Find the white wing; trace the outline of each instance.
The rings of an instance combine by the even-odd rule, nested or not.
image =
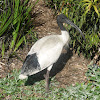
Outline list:
[[[59,35],[51,35],[53,36],[48,36],[44,37],[36,42],[32,47],[28,54],[28,55],[31,54],[36,53],[38,58],[38,61],[41,67],[41,69],[45,69],[47,67],[51,65],[57,61],[61,53],[63,46],[63,42],[61,40]]]
[[[39,63],[42,69],[43,67],[43,69],[51,65],[57,61],[61,53],[63,46],[63,42],[59,39],[61,38],[55,37],[51,37],[53,38],[48,38],[43,45],[44,46],[41,46],[40,50],[37,54]]]
[[[39,52],[42,47],[43,49],[43,46],[47,45],[45,46],[50,45],[48,44],[50,43],[46,44],[48,41],[53,43],[51,43],[52,45],[52,47],[55,42],[57,42],[55,43],[59,42],[57,38],[58,36],[60,38],[59,35],[52,35],[50,36],[46,36],[37,41],[31,48],[29,52],[28,51],[28,55],[35,53],[38,53]],[[60,40],[60,41],[61,41],[62,40]]]

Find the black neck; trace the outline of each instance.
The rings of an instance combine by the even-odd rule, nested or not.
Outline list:
[[[64,24],[58,21],[57,22],[58,26],[60,27],[61,31],[66,31],[65,27],[62,25]]]

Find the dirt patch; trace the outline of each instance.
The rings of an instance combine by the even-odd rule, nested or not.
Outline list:
[[[60,83],[60,88],[61,86],[64,87],[66,85],[75,85],[76,82],[82,82],[86,80],[85,72],[87,71],[87,64],[89,63],[87,59],[86,59],[81,55],[80,57],[71,50],[70,49],[67,53],[64,51],[63,50],[62,54],[56,64],[54,64],[54,66],[52,70],[51,71],[51,76],[56,76],[57,81],[61,82]],[[56,22],[56,18],[54,16],[54,11],[45,6],[43,0],[39,0],[39,1],[35,8],[32,12],[33,17],[33,19],[35,15],[35,21],[36,22],[32,23],[36,25],[35,30],[38,34],[39,39],[40,38],[46,35],[56,34],[60,34],[60,31]],[[0,59],[0,76],[1,78],[6,76],[8,72],[13,69],[17,69],[19,70],[22,66],[23,62],[19,60],[16,56],[10,59],[8,64],[7,61],[7,53],[4,58],[5,59]],[[22,59],[24,60],[27,54],[33,44],[31,44],[31,46],[26,46],[22,49],[20,49],[17,51],[17,55]]]
[[[60,72],[56,75],[56,79],[59,81],[61,86],[64,87],[66,85],[73,85],[73,86],[77,83],[85,82],[87,80],[85,74],[88,68],[87,67],[87,66],[89,62],[89,61],[82,56],[83,55],[79,56],[77,54],[73,53],[73,55],[67,62],[65,66],[61,72]]]
[[[39,0],[39,1],[35,7],[34,8],[32,12],[32,14],[35,18],[34,25],[35,25],[35,29],[38,34],[38,38],[39,36],[40,38],[46,35],[56,34],[60,34],[60,30],[57,24],[55,15],[54,14],[55,12],[51,9],[46,6],[43,0]],[[32,3],[36,2],[36,0],[31,0]]]

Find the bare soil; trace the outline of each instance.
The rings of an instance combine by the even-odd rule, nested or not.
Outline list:
[[[50,75],[52,76],[50,77],[55,76],[58,82],[59,80],[60,84],[60,87],[64,87],[66,85],[71,85],[72,83],[73,87],[78,81],[80,83],[84,81],[85,83],[86,79],[85,73],[87,70],[87,64],[89,64],[89,61],[82,56],[83,55],[78,56],[78,54],[74,52],[75,51],[70,48],[67,51],[67,53],[64,49],[59,59],[54,65],[53,70],[52,68]],[[51,9],[45,6],[45,2],[44,4],[43,0],[39,0],[38,4],[35,7],[32,12],[33,18],[34,19],[35,17],[35,20],[33,24],[36,25],[35,30],[38,34],[38,37],[41,38],[44,36],[54,34],[60,34],[60,30],[56,22],[56,17],[54,15],[54,11]],[[9,63],[7,60],[8,60],[7,57],[8,53],[7,52],[2,60],[0,57],[0,78],[2,78],[6,76],[8,72],[11,72],[11,70],[15,69],[19,69],[18,70],[22,67],[23,62],[19,59],[16,56],[9,59]],[[27,54],[31,47],[34,43],[33,44],[25,46],[24,47],[23,49],[20,48],[17,52],[17,54],[20,58],[24,60]],[[30,2],[33,3],[37,0],[34,0]],[[41,72],[40,76],[43,76]],[[45,73],[45,72],[46,71],[42,72]],[[41,79],[43,79],[42,77]]]

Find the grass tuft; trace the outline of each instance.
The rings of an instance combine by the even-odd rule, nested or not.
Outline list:
[[[0,79],[0,90],[1,94],[0,95],[0,99],[7,99],[16,100],[16,99],[31,100],[60,100],[58,99],[63,100],[99,100],[100,96],[100,67],[96,65],[91,65],[93,66],[89,66],[89,68],[86,74],[87,76],[88,82],[86,83],[80,83],[82,84],[77,83],[74,87],[72,86],[66,86],[66,88],[58,88],[56,87],[60,84],[59,83],[55,81],[55,77],[54,76],[51,80],[50,91],[49,93],[45,93],[45,80],[38,81],[33,84],[34,85],[29,86],[25,86],[25,84],[26,80],[18,80],[19,72],[18,70],[13,70],[11,74],[10,72],[7,76],[7,77]]]

